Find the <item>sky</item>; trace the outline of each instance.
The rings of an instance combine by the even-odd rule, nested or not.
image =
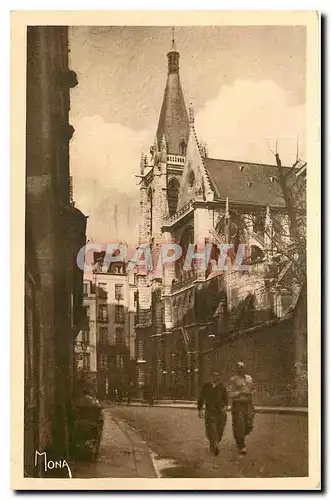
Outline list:
[[[70,120],[76,131],[71,142],[71,171],[73,176],[75,205],[89,216],[87,231],[88,238],[101,243],[123,241],[133,244],[138,243],[139,197],[138,175],[141,152],[147,153],[154,141],[167,77],[167,53],[171,48],[172,27],[110,27],[75,26],[70,28],[70,66],[78,75],[78,85],[71,92]],[[305,28],[298,26],[245,26],[175,27],[176,46],[180,54],[180,77],[186,105],[192,100],[195,116],[195,126],[198,137],[208,144],[209,157],[274,164],[274,157],[270,151],[278,139],[278,148],[283,164],[293,164],[299,144],[299,158],[305,160],[306,44]]]

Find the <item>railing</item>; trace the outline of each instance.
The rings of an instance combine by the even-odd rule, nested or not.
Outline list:
[[[104,323],[108,323],[108,317],[98,315],[97,317],[97,321],[100,322]]]
[[[190,201],[180,209],[178,210],[171,216],[165,221],[165,225],[172,223],[178,220],[184,215],[188,213],[193,207],[192,201]]]
[[[185,162],[185,156],[177,155],[167,155],[167,162],[168,164],[179,165],[183,166]]]
[[[183,277],[182,279],[178,281],[173,283],[172,288],[172,293],[173,293],[182,289],[193,283],[197,278],[197,274],[194,270],[191,270],[184,272]]]
[[[98,347],[104,348],[108,348],[110,344],[108,339],[99,339],[97,343]]]

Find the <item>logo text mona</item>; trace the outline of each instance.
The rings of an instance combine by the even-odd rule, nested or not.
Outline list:
[[[37,466],[38,460],[38,456],[40,457],[44,456],[44,469],[46,473],[46,471],[58,468],[62,468],[66,467],[68,471],[68,475],[70,479],[72,476],[71,470],[66,460],[59,460],[57,461],[47,460],[47,456],[46,452],[44,452],[40,453],[40,452],[36,450],[35,453],[35,466]]]

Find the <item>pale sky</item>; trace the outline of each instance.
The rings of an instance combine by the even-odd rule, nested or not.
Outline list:
[[[167,77],[167,54],[171,46],[172,27],[84,27],[70,27],[70,64],[78,76],[78,86],[71,91],[71,123],[76,128],[71,144],[71,171],[74,178],[74,195],[77,207],[89,216],[88,237],[101,242],[124,240],[136,243],[139,214],[139,188],[135,174],[139,173],[141,151],[147,152],[154,141]],[[279,151],[284,164],[292,164],[295,158],[298,137],[300,158],[305,159],[306,39],[304,27],[220,27],[175,27],[176,47],[180,54],[180,79],[186,103],[193,102],[197,135],[208,144],[209,156],[218,158],[266,163],[275,163],[268,147],[268,141],[272,148],[277,138]],[[118,213],[118,225],[114,226],[114,212]]]

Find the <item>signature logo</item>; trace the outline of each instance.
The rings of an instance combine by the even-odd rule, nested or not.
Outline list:
[[[47,460],[47,456],[46,452],[44,452],[40,453],[40,452],[36,450],[35,453],[35,466],[37,466],[38,460],[38,456],[40,457],[44,457],[44,467],[45,473],[47,470],[51,470],[55,468],[62,468],[67,467],[69,478],[72,478],[72,475],[71,470],[66,460],[61,460],[57,461]]]

